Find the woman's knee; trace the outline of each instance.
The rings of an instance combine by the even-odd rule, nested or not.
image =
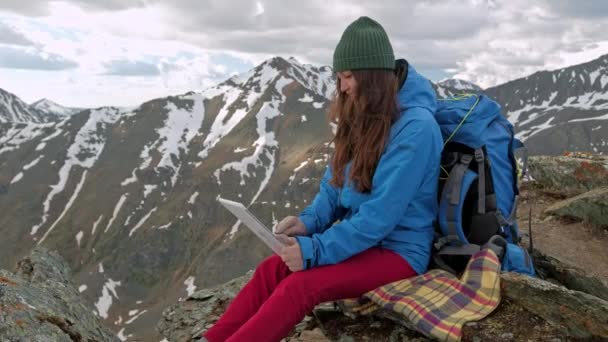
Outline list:
[[[296,301],[300,302],[304,301],[313,306],[317,304],[319,295],[322,289],[318,288],[315,284],[311,283],[311,278],[309,273],[305,271],[300,271],[292,274],[281,282],[276,290],[290,297],[291,297]]]
[[[262,261],[257,267],[255,273],[258,274],[278,274],[282,275],[288,273],[288,268],[279,256],[275,254],[273,254]]]

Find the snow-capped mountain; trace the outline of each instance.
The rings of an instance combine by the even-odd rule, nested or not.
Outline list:
[[[269,226],[284,216],[300,211],[313,196],[330,151],[331,128],[326,121],[325,108],[335,86],[330,68],[299,64],[295,59],[274,58],[241,75],[201,92],[192,92],[179,96],[151,100],[132,110],[109,107],[81,111],[58,122],[0,125],[0,210],[0,266],[7,269],[37,243],[59,251],[70,263],[83,295],[96,309],[97,314],[119,334],[143,340],[154,340],[158,337],[150,327],[156,323],[163,308],[201,286],[207,286],[228,280],[251,268],[270,252],[217,203],[218,196],[243,202]]]
[[[69,262],[82,294],[95,308],[97,315],[120,336],[135,340],[160,340],[152,329],[164,308],[200,288],[224,282],[251,269],[270,251],[217,202],[218,196],[242,202],[267,225],[271,226],[284,216],[297,214],[312,200],[330,154],[332,132],[324,114],[336,84],[330,68],[299,64],[298,60],[277,58],[266,61],[249,71],[203,91],[150,100],[133,109],[108,107],[84,110],[54,122],[26,121],[0,124],[0,268],[10,268],[37,243],[59,251]],[[538,151],[535,141],[553,154],[562,154],[563,148],[557,143],[542,144],[549,133],[567,137],[580,150],[607,135],[605,129],[606,57],[592,62],[556,71],[540,73],[485,91],[498,100],[532,151]],[[446,95],[479,90],[476,86],[458,81],[445,81],[436,86]],[[583,130],[582,138],[576,135],[577,126]],[[599,143],[600,152],[608,149]]]
[[[45,114],[48,117],[54,117],[55,119],[49,121],[59,120],[75,113],[84,110],[81,108],[73,108],[65,107],[45,98],[43,98],[31,104],[30,106]]]
[[[44,114],[36,109],[30,106],[15,95],[0,88],[0,123],[11,122],[17,122],[22,123],[27,122],[40,123],[50,121],[46,119]]]
[[[533,154],[560,154],[566,151],[590,151],[600,153],[608,153],[608,54],[586,63],[552,71],[542,71],[483,91],[503,105],[503,112],[514,125],[519,138],[524,141]]]
[[[433,84],[439,98],[443,98],[465,93],[481,93],[483,90],[478,86],[468,81],[457,79],[446,79]]]

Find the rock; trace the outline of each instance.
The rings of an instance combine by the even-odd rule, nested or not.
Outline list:
[[[595,189],[565,200],[554,203],[543,212],[547,215],[552,215],[574,219],[592,224],[599,227],[608,228],[608,186]]]
[[[315,329],[307,331],[303,331],[297,339],[293,339],[292,341],[305,342],[323,342],[327,341],[328,342],[330,341],[319,328],[315,328]]]
[[[590,276],[583,270],[568,264],[553,257],[545,255],[534,249],[532,255],[537,273],[544,279],[552,279],[570,289],[587,293],[604,300],[608,301],[608,286],[598,278]]]
[[[608,302],[594,296],[578,291],[570,290],[562,286],[551,283],[544,280],[514,273],[502,273],[501,278],[501,286],[503,298],[513,302],[547,321],[569,336],[576,338],[608,338]]]
[[[539,275],[567,285],[570,289],[541,279],[507,273],[502,274],[502,302],[496,310],[483,320],[467,324],[463,328],[462,341],[511,340],[569,340],[573,338],[608,338],[608,303],[603,298],[608,295],[608,290],[602,282],[553,258],[534,252]],[[372,315],[360,316],[332,303],[322,303],[314,309],[311,316],[307,316],[284,340],[288,342],[305,341],[428,341],[428,338],[418,333],[407,318],[389,310],[379,309]],[[175,305],[163,312],[163,318],[156,329],[170,341],[190,341],[191,337],[198,334],[215,322],[238,291],[251,277],[251,273],[214,288],[197,291],[186,300]]]
[[[544,191],[565,197],[575,196],[596,188],[601,187],[608,186],[608,156],[593,155],[578,153],[572,153],[566,156],[551,157],[549,156],[534,156],[530,157],[528,166],[530,174],[534,179],[536,184],[541,187]]]
[[[192,338],[199,335],[213,325],[219,318],[230,302],[240,290],[251,278],[254,272],[250,271],[246,275],[239,277],[219,286],[209,289],[203,289],[195,292],[184,301],[178,303],[164,310],[161,319],[157,325],[156,330],[170,341],[181,342],[190,342]]]
[[[4,270],[0,270],[0,341],[119,341],[118,337],[113,334],[110,330],[104,327],[100,319],[93,313],[93,309],[87,306],[72,282],[68,265],[58,253],[49,251],[38,246],[28,257],[18,262],[18,269],[14,274]]]

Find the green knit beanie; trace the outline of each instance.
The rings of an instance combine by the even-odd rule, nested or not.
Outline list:
[[[384,29],[379,23],[368,17],[363,16],[358,19],[349,25],[344,32],[334,52],[333,59],[333,66],[334,72],[340,72],[348,70],[363,69],[389,69],[393,70],[395,67],[395,60],[393,50],[388,37]]]

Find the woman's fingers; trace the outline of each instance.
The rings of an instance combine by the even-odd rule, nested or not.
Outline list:
[[[279,222],[275,228],[275,233],[278,234],[284,234],[289,235],[296,221],[296,217],[292,216],[288,216]]]
[[[295,238],[287,236],[286,234],[275,234],[275,236],[277,239],[278,240],[287,246],[290,246],[296,243],[297,242]]]

